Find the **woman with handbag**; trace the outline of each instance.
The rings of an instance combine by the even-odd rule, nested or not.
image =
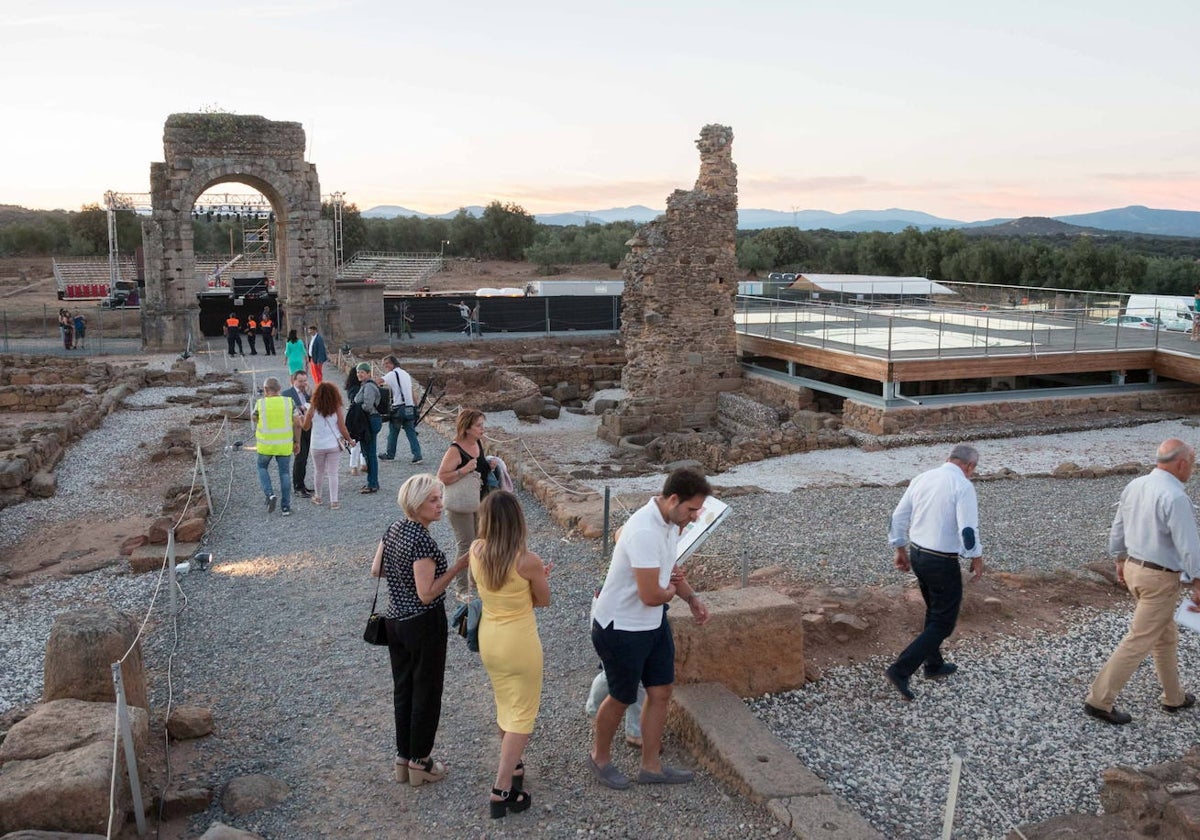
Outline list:
[[[378,545],[371,567],[372,576],[386,576],[389,598],[386,622],[390,662],[393,679],[396,735],[395,780],[415,786],[444,779],[449,769],[431,756],[440,716],[448,633],[444,594],[453,577],[468,565],[464,554],[451,566],[429,532],[429,526],[441,517],[443,510],[443,484],[430,474],[424,473],[411,476],[399,489],[397,500],[406,518],[392,522]]]
[[[382,393],[372,377],[372,365],[366,361],[357,365],[355,369],[360,386],[352,401],[360,406],[370,424],[365,434],[359,441],[366,467],[367,483],[358,491],[363,494],[372,494],[379,491],[378,465],[376,444],[378,434],[382,426],[382,419],[378,409]]]
[[[493,466],[484,451],[483,442],[485,415],[479,410],[463,408],[456,419],[456,436],[441,460],[437,476],[446,486],[446,507],[450,524],[456,538],[456,552],[460,555],[467,553],[476,536],[478,504],[489,491],[487,477]],[[468,589],[468,572],[463,572],[455,582],[456,595],[465,599]]]
[[[540,556],[527,550],[527,526],[520,503],[515,495],[504,490],[490,493],[481,503],[479,515],[479,537],[470,548],[470,567],[483,605],[478,632],[480,656],[493,686],[498,724],[502,734],[499,764],[490,799],[491,818],[498,818],[530,808],[531,796],[524,788],[523,752],[533,730],[539,708],[543,676],[543,654],[533,609],[550,605],[549,574],[553,564],[543,565]]]
[[[329,382],[323,382],[317,386],[302,422],[305,430],[312,429],[311,448],[316,474],[311,502],[316,505],[322,505],[321,489],[324,483],[328,484],[328,495],[331,509],[338,509],[340,505],[338,497],[339,485],[338,469],[343,441],[349,440],[349,433],[346,429],[341,395],[336,386]]]

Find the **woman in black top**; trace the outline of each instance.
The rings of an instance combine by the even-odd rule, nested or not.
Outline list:
[[[484,451],[483,442],[485,415],[476,409],[461,409],[456,422],[456,436],[440,463],[437,478],[448,486],[469,476],[472,471],[477,472],[480,478],[480,499],[488,492],[487,476],[493,467]],[[466,554],[477,535],[477,513],[457,513],[450,511],[447,516],[456,540],[456,551],[460,556]],[[464,570],[455,582],[456,593],[465,599],[468,589],[468,571]]]
[[[448,630],[443,594],[455,575],[467,567],[468,557],[464,554],[451,566],[429,532],[429,525],[442,517],[444,484],[428,473],[411,476],[401,487],[397,498],[406,518],[390,524],[377,548],[370,571],[374,577],[386,576],[390,601],[386,617],[389,654],[394,686],[394,710],[396,729],[395,779],[415,786],[444,779],[447,767],[430,757],[440,717]]]
[[[356,367],[351,367],[343,386],[346,397],[346,405],[349,406],[354,400],[361,385],[358,376]],[[353,445],[350,451],[350,475],[358,475],[363,472],[363,460],[361,444],[357,441],[353,441]]]

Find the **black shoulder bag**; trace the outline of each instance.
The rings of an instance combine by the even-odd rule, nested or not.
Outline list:
[[[376,607],[379,588],[382,581],[382,573],[377,580],[377,585],[363,637],[368,644],[384,646],[388,645],[387,631],[384,617],[376,612]]]

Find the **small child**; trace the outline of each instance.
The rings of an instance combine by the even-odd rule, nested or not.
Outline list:
[[[644,687],[639,685],[637,701],[628,707],[624,715],[626,736],[625,740],[628,745],[640,749],[642,745],[640,719],[644,700],[646,695]],[[593,681],[585,707],[588,717],[594,721],[600,705],[609,694],[609,689],[605,673],[602,669]]]

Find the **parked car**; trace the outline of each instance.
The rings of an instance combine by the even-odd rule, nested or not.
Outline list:
[[[1162,325],[1160,319],[1151,317],[1150,318],[1134,315],[1124,315],[1108,318],[1102,321],[1100,325],[1111,326],[1119,326],[1123,328],[1152,329],[1157,329]]]

